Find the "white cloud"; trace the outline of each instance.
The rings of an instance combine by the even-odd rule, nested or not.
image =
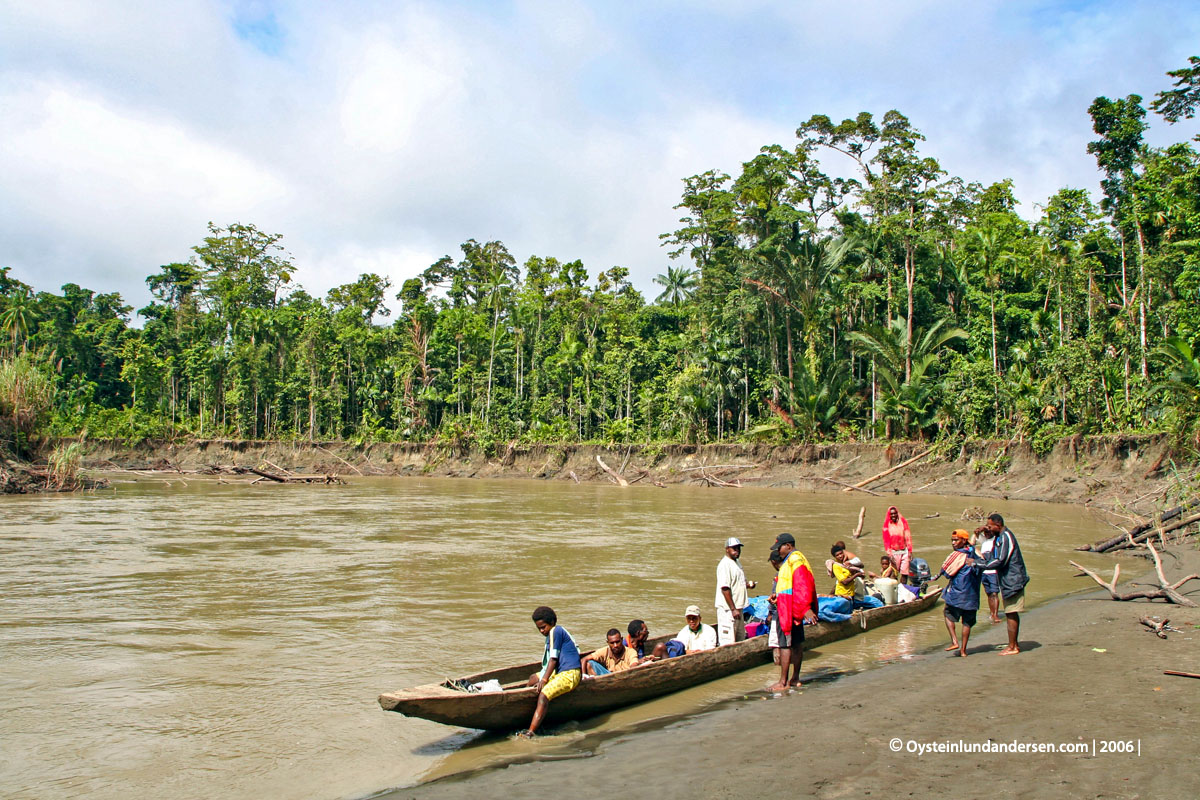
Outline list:
[[[35,81],[22,86],[0,86],[0,107],[6,108],[8,123],[0,128],[0,170],[6,177],[0,235],[7,259],[16,259],[39,289],[53,289],[67,281],[85,283],[102,292],[118,284],[125,292],[166,260],[184,260],[189,254],[185,246],[176,250],[180,241],[197,243],[207,219],[270,205],[288,194],[286,182],[236,153],[200,139],[176,122],[109,106],[75,86]],[[87,275],[100,266],[103,274]]]
[[[272,47],[237,38],[234,5],[216,1],[119,4],[21,3],[0,4],[0,170],[0,261],[43,290],[70,279],[99,290],[119,289],[137,305],[146,298],[143,279],[161,263],[187,258],[208,223],[247,222],[280,234],[296,258],[298,278],[314,295],[371,270],[401,282],[469,238],[503,240],[520,261],[531,254],[583,259],[592,272],[623,264],[646,293],[667,262],[657,236],[675,227],[682,178],[714,167],[733,174],[766,143],[793,144],[795,127],[817,111],[839,117],[899,107],[930,138],[923,150],[969,181],[1014,178],[1026,212],[1062,185],[1095,187],[1086,105],[1098,94],[1154,93],[1193,50],[1200,17],[1169,4],[989,2],[756,3],[683,3],[644,9],[574,0],[465,5],[291,2],[273,6]],[[1151,12],[1174,8],[1171,26]],[[1191,133],[1173,129],[1166,138],[1185,140]]]

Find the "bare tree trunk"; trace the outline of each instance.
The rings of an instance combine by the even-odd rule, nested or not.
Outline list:
[[[995,290],[993,287],[990,293],[991,346],[994,375],[999,375],[996,327],[995,302]]]
[[[905,379],[906,383],[910,380],[912,364],[912,346],[914,302],[915,268],[915,257],[914,248],[910,241],[905,244],[905,261],[904,265],[907,297],[907,332],[905,350]]]
[[[784,309],[785,319],[785,329],[787,353],[787,366],[789,381],[790,384],[794,385],[794,355],[792,331],[790,321],[791,313]]]
[[[1146,321],[1147,314],[1148,290],[1145,272],[1145,248],[1144,235],[1140,222],[1137,218],[1137,198],[1134,194],[1135,221],[1139,250],[1138,268],[1139,272],[1139,330],[1141,357],[1141,372],[1143,379],[1148,379],[1148,364]]]

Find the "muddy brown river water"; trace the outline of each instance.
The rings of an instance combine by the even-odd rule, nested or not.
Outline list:
[[[550,604],[581,645],[601,643],[604,631],[644,617],[655,635],[679,629],[685,606],[695,602],[712,615],[715,570],[725,536],[738,535],[746,544],[743,562],[751,579],[770,580],[766,551],[777,532],[790,530],[818,569],[833,541],[842,537],[869,564],[878,563],[882,511],[895,501],[911,522],[918,555],[938,568],[963,508],[980,505],[1002,512],[1020,539],[1033,578],[1028,599],[1035,604],[1086,585],[1072,578],[1066,550],[1113,530],[1079,507],[918,495],[887,499],[778,489],[658,488],[497,480],[353,479],[348,486],[248,486],[189,480],[117,482],[115,490],[94,494],[0,497],[0,770],[0,797],[354,798],[448,774],[528,757],[521,743],[382,712],[375,701],[380,692],[540,657],[542,642],[528,616],[536,605]],[[690,715],[701,725],[705,707],[753,700],[772,675],[766,666],[557,731],[539,743],[538,757],[583,757],[597,737],[635,735],[638,727]],[[807,674],[822,675],[861,669],[926,650],[946,637],[940,613],[934,612],[825,648],[805,659]],[[858,543],[848,537],[865,502],[868,522]],[[1084,563],[1111,564],[1096,555]]]

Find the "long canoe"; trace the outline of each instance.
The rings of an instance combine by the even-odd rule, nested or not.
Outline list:
[[[545,722],[554,723],[584,718],[717,679],[770,661],[772,657],[766,634],[717,649],[688,654],[609,675],[585,679],[577,689],[552,701]],[[467,676],[460,680],[476,683],[496,679],[505,689],[498,692],[467,693],[444,684],[429,684],[380,695],[379,702],[383,709],[455,726],[488,730],[513,730],[529,724],[538,698],[535,688],[525,686],[529,676],[541,669],[541,662],[534,662]],[[923,597],[907,603],[854,612],[850,620],[841,624],[821,622],[805,628],[805,650],[840,640],[924,611],[936,603],[942,590],[936,586]],[[665,636],[647,642],[647,650],[672,637]]]

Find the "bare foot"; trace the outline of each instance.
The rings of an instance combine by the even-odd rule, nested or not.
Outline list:
[[[944,648],[945,651],[949,651],[958,650],[960,646],[956,641],[950,645]]]
[[[786,683],[778,682],[767,687],[767,691],[774,693],[780,693],[784,691],[788,688]]]
[[[967,652],[964,650],[960,650],[958,654],[962,657],[967,657]]]
[[[789,681],[788,686],[790,688],[799,688],[803,685],[799,679],[794,679],[796,680]]]
[[[999,624],[1000,620],[999,617],[991,617],[989,621],[993,624]]]
[[[1000,655],[1012,655],[1019,654],[1019,648],[1012,648],[1006,647],[997,654]]]

